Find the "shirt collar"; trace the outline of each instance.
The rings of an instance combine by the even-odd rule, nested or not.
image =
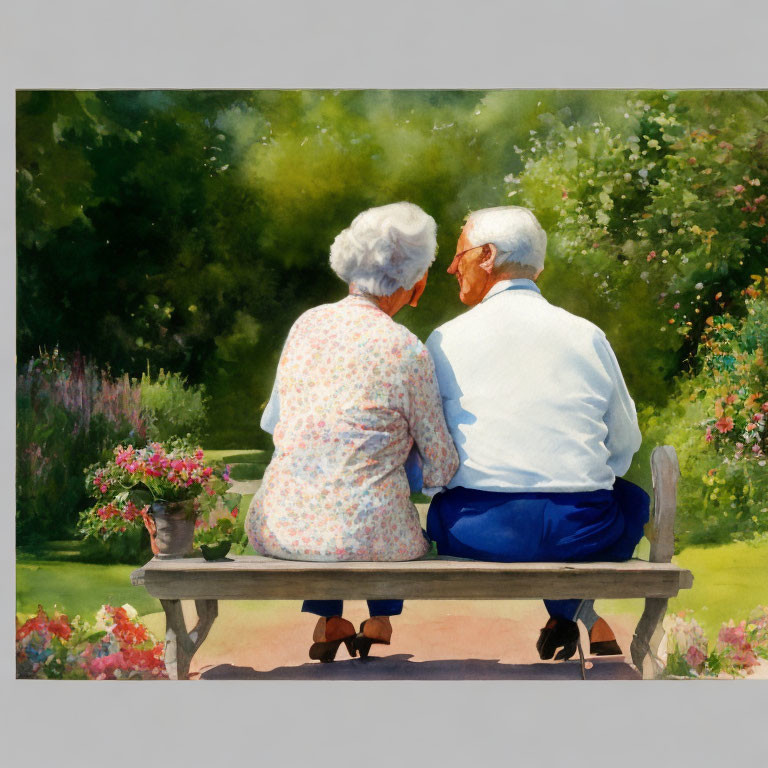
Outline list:
[[[514,278],[500,281],[493,286],[482,300],[481,303],[498,294],[504,291],[512,289],[519,290],[530,290],[541,295],[541,291],[533,280],[525,278]]]

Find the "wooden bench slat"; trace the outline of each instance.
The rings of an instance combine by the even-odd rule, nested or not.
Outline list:
[[[669,563],[653,563],[637,560],[618,563],[495,563],[443,558],[401,562],[313,562],[278,560],[254,556],[243,556],[220,562],[209,562],[199,558],[172,560],[153,560],[131,576],[134,584],[143,584],[152,596],[169,599],[396,599],[539,599],[544,596],[551,599],[584,598],[672,597],[692,583],[691,573]]]

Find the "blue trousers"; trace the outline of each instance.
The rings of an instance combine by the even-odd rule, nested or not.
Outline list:
[[[505,562],[567,561],[576,562],[629,560],[643,533],[643,528],[649,517],[650,498],[644,490],[622,478],[617,478],[613,489],[571,493],[504,493],[461,488],[447,489],[433,497],[427,516],[427,535],[436,542],[438,554],[486,561]],[[545,600],[545,605],[551,616],[574,620],[582,600]]]
[[[322,616],[327,618],[333,616],[341,616],[343,611],[343,600],[308,600],[303,602],[302,611]],[[389,616],[398,615],[402,612],[403,606],[403,600],[368,600],[367,603],[370,616]]]

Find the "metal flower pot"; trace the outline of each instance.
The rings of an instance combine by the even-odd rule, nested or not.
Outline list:
[[[196,515],[193,500],[179,502],[155,502],[150,506],[149,515],[152,525],[148,525],[153,553],[159,559],[168,559],[185,557],[192,553]]]

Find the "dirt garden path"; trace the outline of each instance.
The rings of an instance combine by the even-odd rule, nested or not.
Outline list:
[[[191,663],[191,679],[394,680],[451,680],[474,679],[503,680],[523,679],[580,680],[579,662],[541,662],[534,644],[547,615],[540,601],[407,601],[402,615],[393,619],[394,634],[391,646],[373,646],[369,660],[350,659],[342,645],[333,664],[321,664],[307,658],[315,617],[300,612],[300,602],[220,602],[220,614],[209,636]],[[640,679],[626,657],[589,658],[588,641],[584,631],[581,638],[588,661],[587,680]],[[607,615],[621,647],[627,652],[637,618],[630,614]],[[350,600],[344,612],[356,625],[367,615],[365,603]],[[161,637],[164,629],[164,615],[152,614],[144,618],[152,631]],[[184,604],[188,626],[194,622],[194,608],[192,604]]]

